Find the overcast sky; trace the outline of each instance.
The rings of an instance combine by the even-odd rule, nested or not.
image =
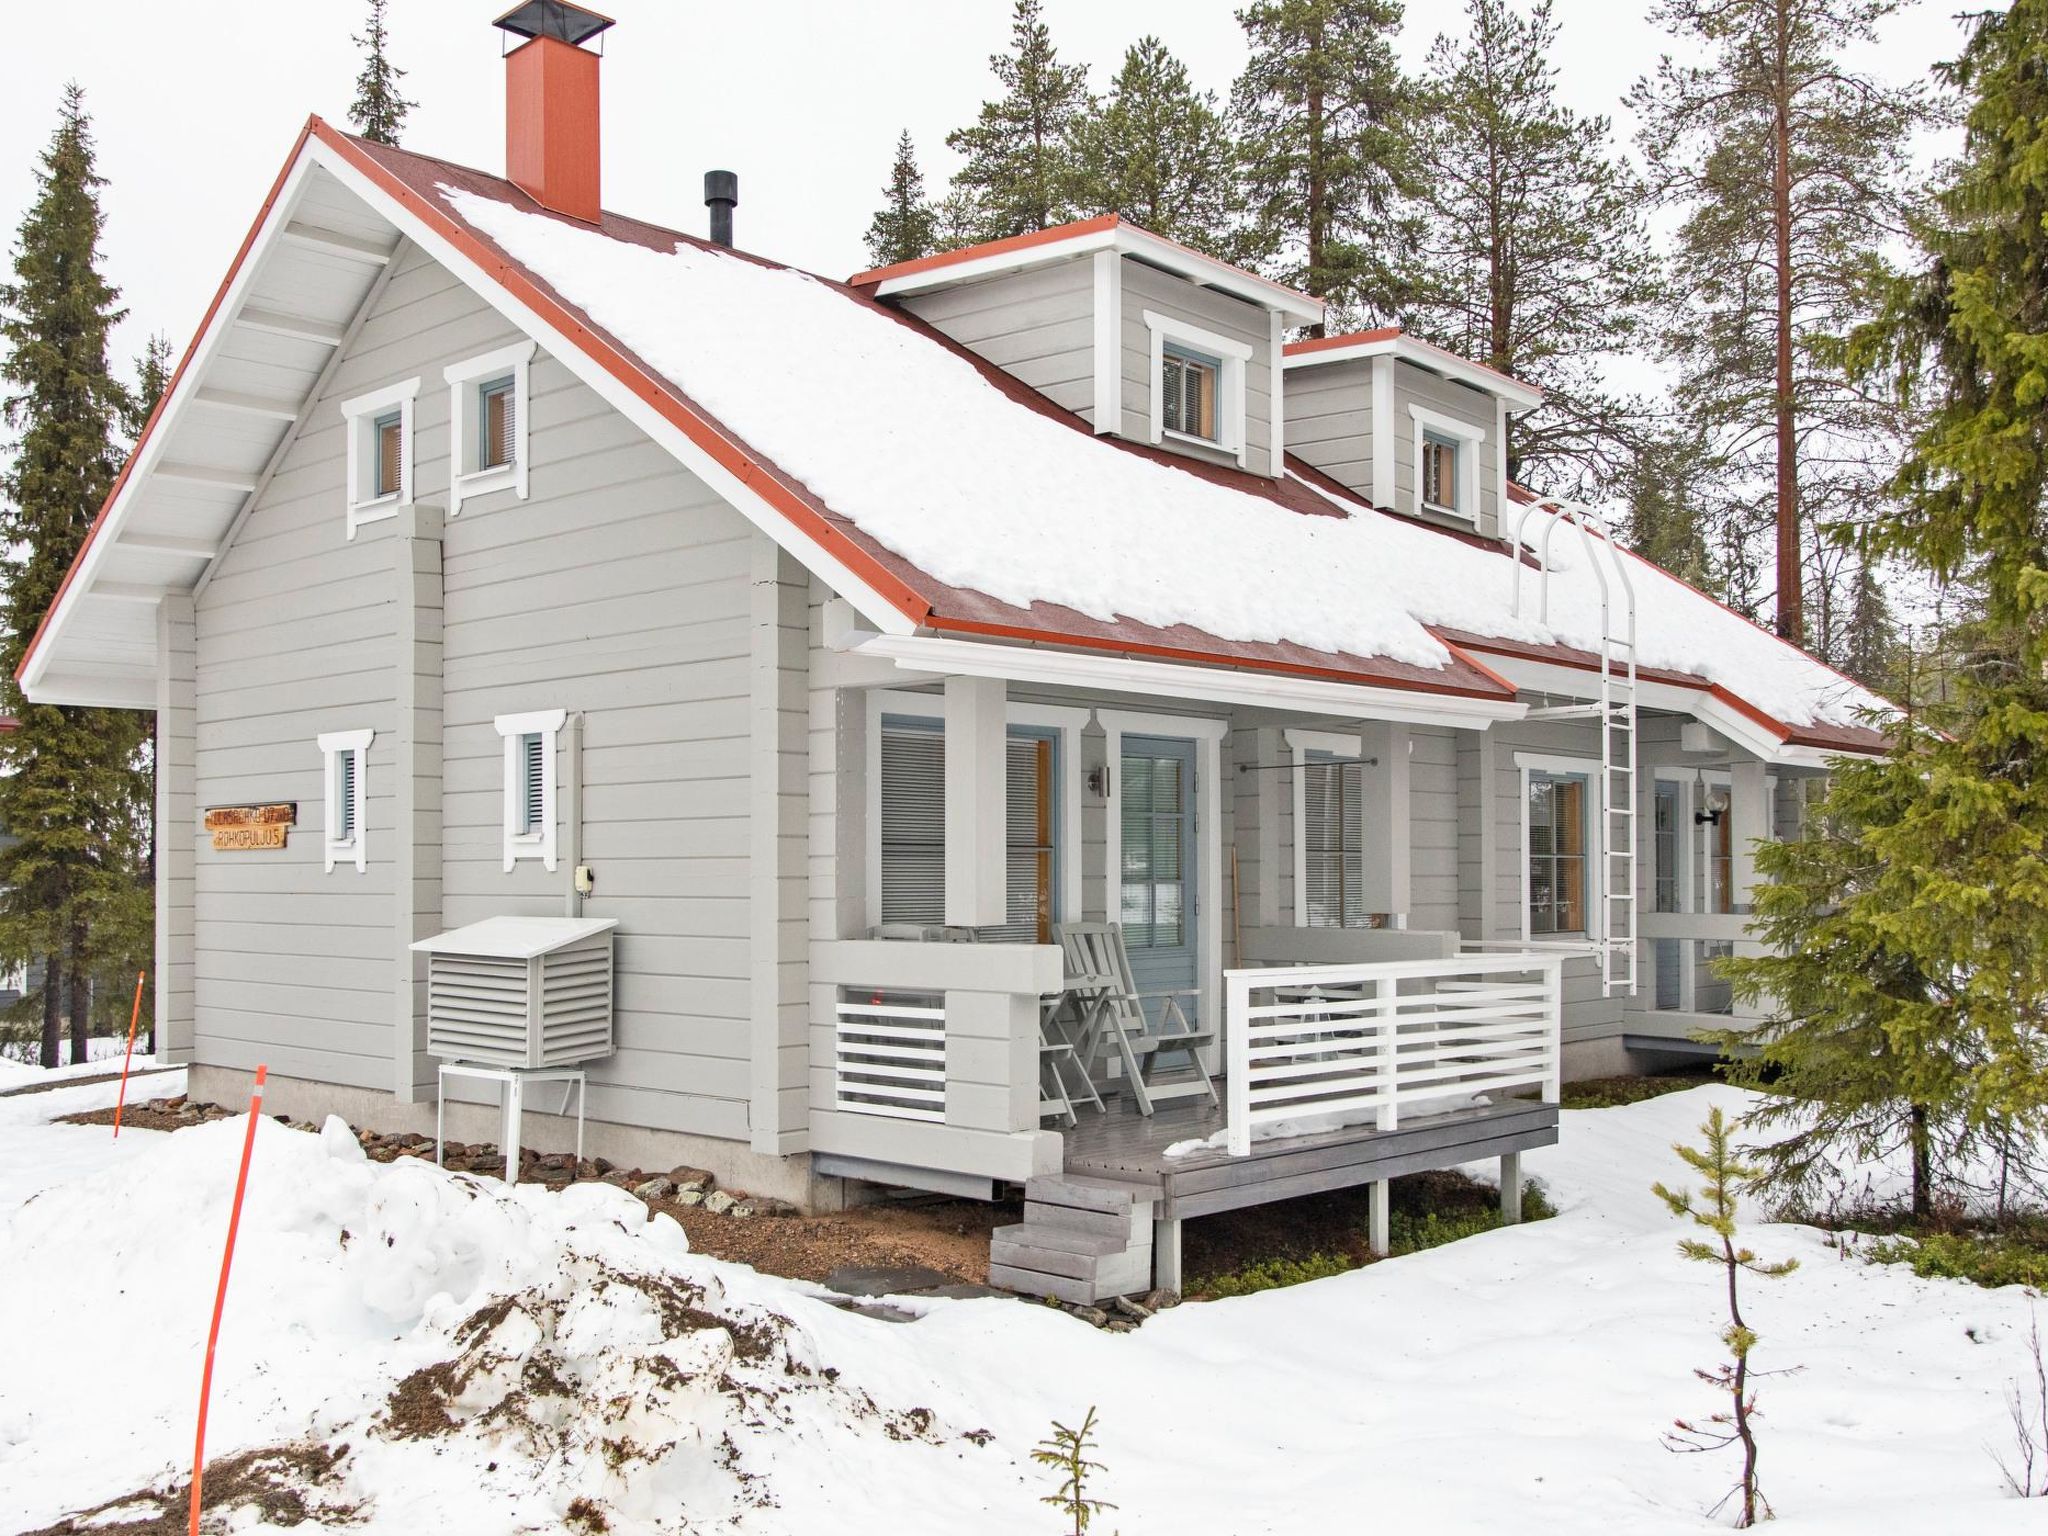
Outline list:
[[[604,196],[607,207],[687,230],[702,231],[701,172],[719,166],[741,174],[740,245],[840,277],[865,265],[861,241],[899,129],[911,130],[935,191],[952,163],[941,142],[992,90],[986,57],[1006,43],[1009,0],[747,0],[602,0],[619,23],[606,37]],[[116,342],[126,360],[152,331],[165,331],[181,353],[306,116],[314,112],[344,126],[356,71],[363,0],[78,0],[35,5],[6,0],[8,39],[0,48],[0,234],[11,244],[32,191],[32,160],[47,142],[65,80],[85,86],[107,187],[106,262],[132,313]],[[502,63],[493,19],[511,0],[391,0],[391,52],[417,105],[405,129],[406,146],[493,171],[502,169]],[[1102,88],[1131,40],[1153,31],[1186,61],[1199,84],[1224,96],[1245,55],[1232,0],[1045,0],[1044,11],[1063,56],[1088,63]],[[1558,0],[1560,92],[1574,108],[1618,115],[1627,84],[1654,65],[1666,42],[1634,4]],[[1902,79],[1957,51],[1953,0],[1926,0],[1890,25],[1877,56],[1856,61]],[[1462,3],[1411,3],[1403,49],[1416,67],[1436,33],[1462,24]]]

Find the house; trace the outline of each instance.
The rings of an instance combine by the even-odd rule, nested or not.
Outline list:
[[[503,918],[570,920],[614,944],[603,1057],[587,1062],[590,1148],[625,1163],[706,1165],[731,1183],[820,1207],[870,1182],[979,1194],[1026,1183],[1027,1223],[998,1242],[998,1274],[1063,1295],[1174,1279],[1186,1216],[1493,1155],[1553,1141],[1559,1077],[1626,1070],[1730,1015],[1706,959],[1741,943],[1754,841],[1788,825],[1832,754],[1875,750],[1867,692],[1615,545],[1593,517],[1512,485],[1501,453],[1506,425],[1539,391],[1392,330],[1290,343],[1321,303],[1107,217],[832,281],[601,209],[596,14],[553,2],[510,11],[505,176],[306,126],[20,670],[34,700],[156,710],[159,736],[158,1034],[200,1096],[230,1100],[261,1061],[274,1110],[420,1130],[435,1116],[429,940]],[[1135,1115],[1123,1093],[1048,1125],[1041,1000],[1065,987],[1058,927],[1117,919],[1139,986],[1182,990],[1224,1092]],[[449,1083],[457,1133],[486,1136],[495,1086]],[[736,186],[714,172],[714,227],[729,231]],[[532,1137],[564,1145],[574,1126],[537,1114]]]

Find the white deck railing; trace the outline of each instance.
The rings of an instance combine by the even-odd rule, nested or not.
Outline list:
[[[1227,1146],[1233,1156],[1249,1155],[1257,1126],[1285,1121],[1399,1127],[1403,1106],[1432,1104],[1441,1109],[1478,1094],[1533,1085],[1554,1103],[1559,1086],[1563,954],[1527,951],[1405,961],[1226,971]]]

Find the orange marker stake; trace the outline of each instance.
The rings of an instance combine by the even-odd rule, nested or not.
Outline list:
[[[257,1123],[260,1118],[267,1068],[260,1064],[255,1070],[247,1125],[205,1355],[197,1422],[189,1517],[189,1536],[200,1536],[205,1435],[215,1354],[221,1324],[234,1248],[248,1177]]]
[[[125,1099],[125,1090],[128,1079],[139,1018],[139,1011],[146,973],[138,972],[137,982],[128,1035],[113,1127],[113,1139],[118,1139]]]

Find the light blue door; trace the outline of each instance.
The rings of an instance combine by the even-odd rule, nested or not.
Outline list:
[[[1143,993],[1196,987],[1198,968],[1196,905],[1195,743],[1188,739],[1130,736],[1123,738],[1121,768],[1121,895],[1118,913],[1137,986]],[[1191,1021],[1198,1021],[1198,998],[1180,999]]]

